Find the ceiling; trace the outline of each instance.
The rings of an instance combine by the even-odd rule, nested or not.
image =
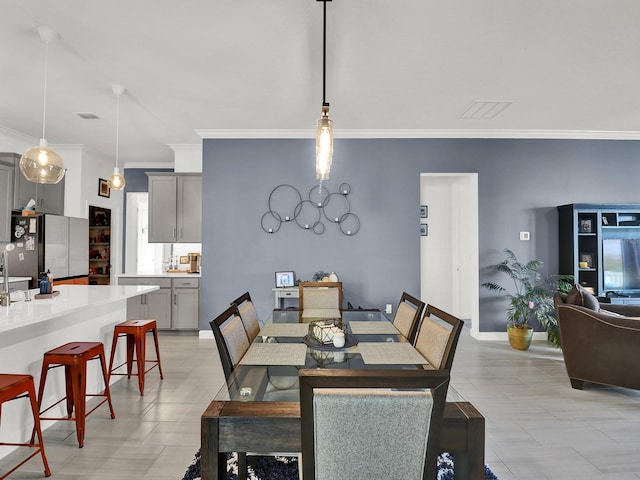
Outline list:
[[[48,25],[61,35],[50,47],[45,137],[53,144],[80,144],[108,160],[115,157],[116,99],[110,85],[122,84],[127,90],[120,103],[120,162],[172,162],[173,152],[169,145],[200,143],[199,129],[219,137],[309,136],[320,113],[322,100],[322,3],[314,0],[1,0],[0,5],[0,125],[38,139],[42,132],[45,43],[38,37],[37,26]],[[640,138],[640,60],[639,2],[635,0],[485,0],[386,0],[335,0],[327,4],[327,95],[338,136],[559,136],[588,131],[597,137]],[[474,101],[512,102],[493,118],[459,118]],[[82,120],[76,113],[94,113],[98,120]]]

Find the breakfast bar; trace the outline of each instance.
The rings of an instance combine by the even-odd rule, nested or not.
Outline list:
[[[127,299],[157,290],[159,286],[109,286],[61,285],[53,287],[59,294],[50,298],[36,298],[37,290],[31,290],[32,301],[26,301],[24,292],[13,292],[11,305],[0,307],[0,368],[3,373],[31,374],[38,383],[44,352],[72,341],[99,341],[103,343],[106,351],[110,350],[114,326],[118,323],[126,320]],[[31,434],[27,412],[19,402],[11,402],[3,406],[3,432],[7,432],[17,440],[28,438]],[[52,386],[45,391],[45,402],[63,397],[65,385],[63,369],[50,372],[51,379],[46,381]],[[97,391],[103,388],[103,382],[97,365],[91,365],[87,375],[87,391]],[[0,449],[0,458],[9,452]],[[50,422],[44,422],[43,429],[48,427]],[[125,352],[119,352],[123,359]],[[61,404],[59,413],[63,414]]]

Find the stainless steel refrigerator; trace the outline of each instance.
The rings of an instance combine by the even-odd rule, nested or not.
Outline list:
[[[12,215],[11,240],[15,248],[9,252],[9,275],[14,276],[31,276],[31,288],[37,288],[40,273],[49,270],[53,276],[54,280],[59,279],[88,275],[89,267],[88,255],[89,243],[88,220],[84,219],[45,214],[47,215],[26,216]]]

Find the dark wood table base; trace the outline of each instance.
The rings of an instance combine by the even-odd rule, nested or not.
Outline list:
[[[294,454],[301,451],[300,408],[298,402],[236,402],[212,401],[201,417],[201,468],[202,480],[226,479],[226,452],[273,452]],[[484,480],[485,419],[470,402],[447,402],[445,408],[440,439],[440,452],[450,452],[455,458],[455,479]]]

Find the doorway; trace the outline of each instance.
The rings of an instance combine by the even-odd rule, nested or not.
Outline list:
[[[478,215],[478,173],[442,173],[434,174],[422,173],[420,179],[420,204],[427,206],[427,218],[421,218],[421,223],[428,224],[426,236],[421,236],[420,255],[421,298],[426,302],[438,307],[470,323],[472,337],[477,335],[479,327],[479,280]]]

